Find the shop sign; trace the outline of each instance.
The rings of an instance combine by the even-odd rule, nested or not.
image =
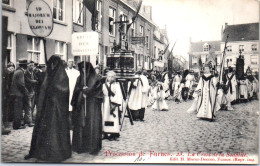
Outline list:
[[[132,37],[131,40],[131,44],[139,44],[143,43],[144,45],[145,41],[145,37]]]
[[[45,1],[41,0],[36,0],[31,2],[28,8],[28,11],[27,15],[30,28],[35,35],[39,37],[46,37],[50,35],[53,29],[53,20],[51,8],[49,6]]]

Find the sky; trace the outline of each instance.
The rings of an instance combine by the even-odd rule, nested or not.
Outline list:
[[[259,22],[259,0],[143,0],[143,5],[148,5],[152,6],[152,16],[153,20],[158,26],[162,28],[166,25],[167,26],[168,36],[171,43],[170,50],[176,40],[176,44],[173,51],[174,54],[182,55],[186,59],[188,59],[189,46],[190,40],[194,42],[203,40],[201,41],[221,40],[221,27],[228,23],[229,25],[238,24],[252,23]]]

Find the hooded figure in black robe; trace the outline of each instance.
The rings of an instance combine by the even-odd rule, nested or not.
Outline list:
[[[77,82],[74,91],[72,99],[71,104],[73,108],[72,115],[72,120],[74,128],[73,129],[72,150],[78,153],[88,152],[91,154],[95,154],[99,152],[102,147],[102,120],[101,105],[103,96],[102,89],[102,83],[99,75],[95,71],[91,63],[86,62],[86,68],[84,69],[84,62],[80,62],[78,66],[79,66],[80,75],[77,79]],[[86,71],[86,86],[84,86],[84,70]],[[85,100],[86,102],[86,111],[85,108]]]
[[[69,81],[64,67],[61,59],[57,56],[53,55],[47,62],[47,70],[46,75],[42,84],[40,91],[38,105],[38,109],[36,117],[36,121],[32,136],[31,145],[29,155],[25,156],[25,159],[34,158],[41,160],[53,162],[59,162],[71,157],[70,131],[69,126],[68,118],[69,114],[68,110],[69,104]]]

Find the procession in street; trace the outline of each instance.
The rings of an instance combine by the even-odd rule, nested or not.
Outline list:
[[[2,162],[94,163],[143,163],[156,162],[156,157],[170,156],[162,161],[167,163],[184,161],[181,157],[185,154],[209,155],[216,154],[241,155],[254,156],[258,154],[259,86],[258,52],[259,34],[259,23],[252,23],[228,25],[222,26],[221,33],[221,40],[215,41],[189,42],[188,60],[180,56],[175,55],[174,50],[178,40],[173,44],[168,39],[166,26],[161,30],[151,19],[152,7],[143,5],[141,0],[120,0],[116,1],[88,0],[78,1],[58,0],[52,10],[49,6],[49,1],[35,0],[27,4],[25,18],[29,17],[25,24],[30,31],[23,34],[15,34],[9,27],[2,24],[2,52],[3,56],[2,63],[2,135],[1,140]],[[14,2],[4,1],[2,19],[12,26],[12,18],[7,14],[13,8],[19,11]],[[73,22],[71,26],[62,22],[65,16],[63,12],[69,3],[77,8],[72,15]],[[70,29],[73,34],[55,36],[57,33]],[[128,18],[124,15],[126,8],[133,13]],[[118,8],[114,9],[115,4],[124,6],[124,9]],[[201,163],[211,159],[200,158]],[[212,160],[216,162],[224,162],[224,159]],[[103,25],[105,21],[109,22],[108,26]],[[134,157],[126,160],[127,156]],[[106,11],[109,17],[105,18]],[[26,39],[25,45],[21,42]],[[254,158],[253,163],[259,160]],[[65,24],[67,29],[62,29]],[[90,21],[88,26],[86,19]]]

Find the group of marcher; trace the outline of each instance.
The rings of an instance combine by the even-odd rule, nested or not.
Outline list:
[[[229,67],[227,73],[223,75],[221,80],[217,73],[213,74],[210,69],[209,65],[205,65],[204,69],[204,73],[201,77],[195,91],[193,95],[194,99],[192,106],[188,109],[188,113],[196,112],[198,118],[207,119],[213,121],[216,115],[216,112],[221,109],[224,110],[233,110],[233,107],[231,105],[242,102],[246,102],[254,98],[254,97],[258,99],[258,74],[254,75],[248,69],[245,75],[238,80],[236,77],[235,72],[232,67]]]
[[[187,100],[187,98],[194,98],[193,103],[188,112],[196,112],[198,118],[213,119],[216,111],[226,106],[228,110],[231,110],[231,104],[238,99],[242,100],[247,100],[254,95],[258,95],[258,78],[249,75],[243,79],[237,81],[231,67],[226,77],[226,81],[218,83],[218,76],[212,73],[209,66],[205,65],[203,74],[200,78],[196,90],[194,87],[196,80],[193,72],[188,70],[171,75],[166,71],[161,73],[153,71],[149,72],[142,70],[137,71],[134,77],[127,82],[125,87],[120,81],[117,81],[117,74],[113,71],[107,71],[106,77],[102,77],[98,67],[94,68],[90,62],[82,62],[78,63],[78,71],[74,66],[73,59],[69,59],[66,66],[59,56],[53,55],[48,61],[46,67],[31,62],[27,63],[27,60],[19,59],[19,66],[16,71],[14,64],[9,63],[4,75],[5,96],[5,108],[9,114],[13,111],[13,129],[23,129],[25,125],[34,126],[29,154],[25,156],[25,159],[36,158],[40,160],[56,162],[62,161],[71,157],[72,151],[79,153],[85,153],[96,154],[102,149],[102,139],[117,140],[120,136],[120,129],[125,115],[121,114],[127,109],[129,110],[128,117],[132,117],[133,121],[139,121],[143,122],[146,108],[150,105],[154,111],[167,111],[169,110],[166,100],[174,100],[178,103]],[[6,118],[6,111],[3,109],[3,117],[4,123]],[[70,130],[73,130],[72,141],[70,137]],[[37,110],[36,117],[32,115],[34,110]]]

